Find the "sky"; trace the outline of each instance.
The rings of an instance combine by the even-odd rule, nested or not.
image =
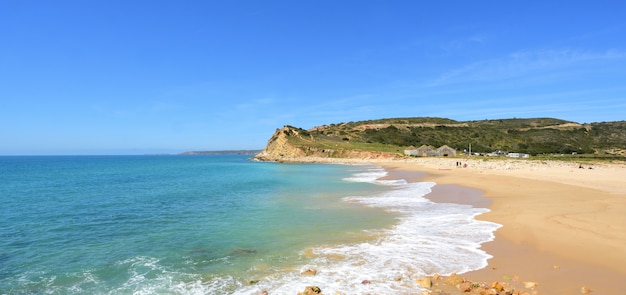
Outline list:
[[[622,1],[313,1],[244,1],[240,0],[188,1],[122,1],[112,0],[68,1],[0,0],[0,155],[74,155],[179,153],[184,151],[262,149],[276,129],[288,125],[306,129],[327,124],[396,117],[443,117],[461,121],[489,119],[551,117],[582,123],[626,120],[626,2]]]

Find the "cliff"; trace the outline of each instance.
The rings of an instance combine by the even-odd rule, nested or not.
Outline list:
[[[292,127],[286,126],[281,129],[277,129],[269,140],[265,148],[254,157],[257,159],[267,161],[278,161],[282,159],[302,157],[306,155],[306,154],[301,147],[297,147],[288,142],[290,137],[301,137],[298,131]]]
[[[327,140],[320,140],[311,135],[308,131],[290,126],[285,126],[281,129],[277,129],[269,140],[265,148],[253,158],[263,161],[292,162],[302,162],[302,158],[347,158],[370,159],[390,159],[400,157],[401,153],[397,153],[378,151],[373,151],[350,149],[344,148],[341,142],[332,143]]]

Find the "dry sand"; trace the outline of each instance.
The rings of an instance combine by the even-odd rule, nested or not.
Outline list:
[[[409,158],[400,160],[378,159],[337,159],[304,157],[290,160],[295,162],[348,163],[374,163],[382,166],[395,175],[411,180],[434,181],[439,185],[428,197],[435,201],[463,203],[490,208],[491,212],[477,217],[504,225],[496,233],[495,241],[484,244],[481,248],[494,257],[489,260],[487,268],[463,274],[466,279],[476,282],[506,281],[514,285],[521,285],[525,282],[538,282],[537,288],[524,290],[525,294],[581,294],[583,290],[592,290],[591,294],[626,294],[626,188],[626,163],[598,163],[593,165],[583,164],[582,170],[577,163],[562,161],[547,161],[475,157],[469,158]],[[456,162],[463,162],[459,168]]]
[[[490,283],[494,281],[533,281],[539,284],[534,291],[538,294],[580,294],[583,286],[592,290],[594,294],[626,294],[626,288],[623,283],[626,278],[626,164],[595,164],[591,170],[587,164],[582,170],[577,163],[554,161],[500,160],[444,158],[417,158],[404,160],[376,163],[395,171],[421,171],[429,173],[420,179],[443,184],[458,185],[482,190],[489,201],[481,204],[475,193],[461,192],[448,188],[448,193],[433,192],[431,197],[436,201],[468,203],[477,206],[489,207],[491,212],[478,217],[504,225],[496,233],[495,241],[482,245],[485,251],[494,256],[486,269],[463,274],[467,279]],[[467,164],[467,168],[456,167],[458,161]]]

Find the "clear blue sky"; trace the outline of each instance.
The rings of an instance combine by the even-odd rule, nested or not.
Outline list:
[[[624,1],[216,1],[52,1],[0,0],[0,155],[35,154],[119,154],[174,153],[192,150],[261,149],[277,127],[291,125],[307,129],[318,125],[380,118],[433,116],[462,120],[541,117],[554,117],[581,123],[626,120],[626,5]]]

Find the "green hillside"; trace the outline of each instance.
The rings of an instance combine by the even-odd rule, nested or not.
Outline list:
[[[469,121],[458,121],[442,118],[395,118],[324,125],[307,130],[298,129],[300,137],[293,137],[289,140],[296,146],[308,146],[320,148],[353,149],[380,151],[402,152],[408,146],[430,145],[436,147],[447,145],[460,151],[467,149],[471,143],[472,152],[485,153],[496,151],[527,153],[532,155],[545,154],[586,154],[626,156],[626,121],[581,124],[574,122],[551,118],[509,119]]]

